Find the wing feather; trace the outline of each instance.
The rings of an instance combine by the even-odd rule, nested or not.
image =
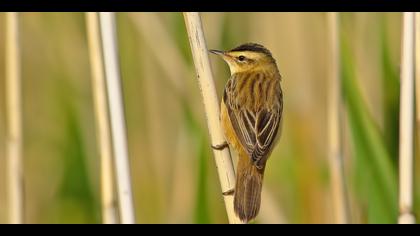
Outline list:
[[[226,85],[223,98],[227,108],[229,117],[232,123],[232,126],[241,144],[248,154],[257,168],[263,168],[270,152],[272,150],[275,139],[277,135],[280,124],[282,109],[282,99],[279,99],[278,103],[274,102],[271,107],[263,106],[254,106],[242,101],[242,104],[234,95],[239,93],[239,91],[234,91],[236,86],[232,86],[235,84],[235,78],[231,78],[232,81],[229,81]],[[253,107],[257,107],[257,109],[252,109]],[[281,89],[279,95],[281,97]]]

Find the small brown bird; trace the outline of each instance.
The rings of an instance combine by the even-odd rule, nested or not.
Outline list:
[[[269,50],[260,44],[246,43],[228,51],[210,50],[210,52],[217,54],[229,65],[231,76],[225,87],[221,104],[221,122],[228,143],[212,147],[216,149],[221,149],[231,146],[238,154],[237,178],[234,193],[234,211],[242,221],[248,222],[256,217],[260,208],[262,184],[266,163],[281,134],[283,102],[283,96],[280,83],[281,77],[275,60]]]

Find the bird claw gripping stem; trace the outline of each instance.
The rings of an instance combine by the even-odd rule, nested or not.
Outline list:
[[[231,190],[228,190],[222,193],[223,196],[233,195],[235,191],[234,189],[229,189]]]
[[[222,150],[226,148],[229,148],[229,146],[227,142],[225,141],[224,143],[216,145],[211,145],[212,148],[216,150]]]

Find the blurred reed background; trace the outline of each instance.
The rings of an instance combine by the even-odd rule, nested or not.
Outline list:
[[[226,223],[227,219],[211,149],[206,121],[182,14],[178,13],[117,13],[117,25],[127,125],[128,144],[133,184],[135,210],[138,223]],[[26,223],[100,223],[99,161],[95,131],[95,123],[85,19],[84,13],[20,13],[21,50],[22,54],[24,164]],[[202,18],[207,44],[210,49],[229,49],[245,42],[258,42],[270,49],[277,60],[283,79],[282,84],[285,96],[283,134],[267,165],[261,213],[257,219],[258,223],[334,223],[328,164],[327,110],[329,41],[326,13],[202,13]],[[402,13],[340,13],[340,23],[343,99],[345,166],[349,190],[351,223],[397,223],[398,197],[397,186],[400,48]],[[5,122],[4,33],[0,35],[0,223],[7,223],[5,176]],[[219,97],[230,74],[228,68],[219,58],[211,57]],[[0,32],[5,32],[5,13],[0,15]],[[416,188],[414,211],[419,214],[418,200],[420,195]],[[420,178],[419,163],[415,164],[415,183]]]

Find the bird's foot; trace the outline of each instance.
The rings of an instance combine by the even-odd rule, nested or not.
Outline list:
[[[235,191],[233,190],[235,189],[231,189],[222,193],[223,196],[233,195]]]
[[[216,145],[211,145],[212,148],[216,150],[222,150],[229,147],[228,143],[226,142],[224,142],[224,143]]]

